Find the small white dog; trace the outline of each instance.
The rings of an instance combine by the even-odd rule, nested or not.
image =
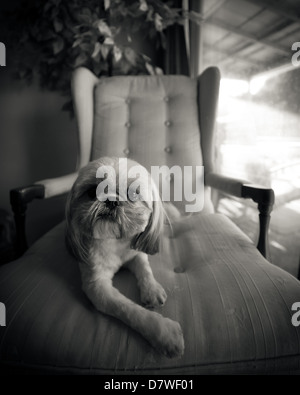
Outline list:
[[[183,334],[179,323],[164,317],[156,312],[147,309],[131,301],[114,288],[112,282],[114,275],[123,265],[133,272],[137,279],[142,304],[150,308],[164,304],[167,297],[166,293],[160,284],[154,278],[148,259],[148,254],[154,254],[158,251],[160,239],[163,231],[165,212],[156,187],[150,175],[143,166],[131,160],[126,160],[126,169],[119,166],[122,160],[105,157],[90,163],[80,170],[78,177],[73,186],[68,198],[66,212],[67,225],[66,236],[67,244],[70,250],[79,262],[82,280],[83,290],[96,308],[100,311],[119,319],[141,334],[158,352],[170,358],[179,357],[183,354],[184,348]],[[130,188],[137,182],[137,178],[128,177],[130,169],[137,166],[140,168],[142,176],[138,178],[139,185],[138,189]],[[115,180],[108,176],[108,169],[113,169],[116,175]],[[124,180],[124,174],[127,181],[124,186],[120,179]],[[106,190],[102,188],[106,184]]]

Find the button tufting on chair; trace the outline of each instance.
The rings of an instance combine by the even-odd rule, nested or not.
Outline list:
[[[126,128],[130,128],[131,127],[131,123],[129,121],[125,123]]]
[[[165,124],[168,128],[169,127],[171,126],[171,122],[170,121],[166,121]]]
[[[123,152],[125,155],[129,155],[130,151],[128,148],[125,148],[123,151]]]
[[[172,152],[172,148],[169,146],[165,148],[165,152],[167,153],[171,153]]]
[[[174,270],[175,273],[180,274],[185,272],[185,269],[181,266],[177,266],[179,267],[175,267]]]
[[[168,101],[170,100],[168,96],[166,96],[165,98],[164,96],[164,101],[166,102],[170,102]]]

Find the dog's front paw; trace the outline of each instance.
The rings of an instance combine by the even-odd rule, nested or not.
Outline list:
[[[153,308],[157,306],[162,306],[165,302],[167,298],[167,294],[163,288],[158,282],[154,280],[145,284],[145,282],[141,288],[141,300],[144,306],[148,308]]]
[[[160,321],[160,325],[157,338],[154,341],[154,345],[158,352],[169,358],[178,358],[182,356],[184,352],[184,340],[182,330],[180,324],[177,322],[167,318],[164,318]]]

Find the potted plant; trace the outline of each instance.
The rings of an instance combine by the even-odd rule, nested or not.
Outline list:
[[[134,74],[153,74],[161,72],[147,55],[138,50],[137,39],[149,39],[156,49],[165,47],[166,41],[164,32],[169,26],[183,22],[185,18],[189,18],[197,22],[202,21],[200,15],[193,12],[187,12],[179,8],[174,7],[174,1],[148,0],[71,0],[22,0],[19,5],[8,18],[9,26],[13,26],[12,33],[16,57],[15,67],[19,77],[29,82],[37,75],[41,86],[47,89],[59,91],[66,95],[70,95],[70,79],[72,71],[77,67],[84,66],[90,69],[99,77],[104,76]],[[70,102],[63,107],[70,110]]]

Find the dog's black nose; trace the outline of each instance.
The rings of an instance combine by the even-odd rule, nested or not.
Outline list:
[[[120,204],[119,200],[111,200],[107,199],[105,202],[106,207],[110,208],[108,209],[113,209],[120,205]]]

